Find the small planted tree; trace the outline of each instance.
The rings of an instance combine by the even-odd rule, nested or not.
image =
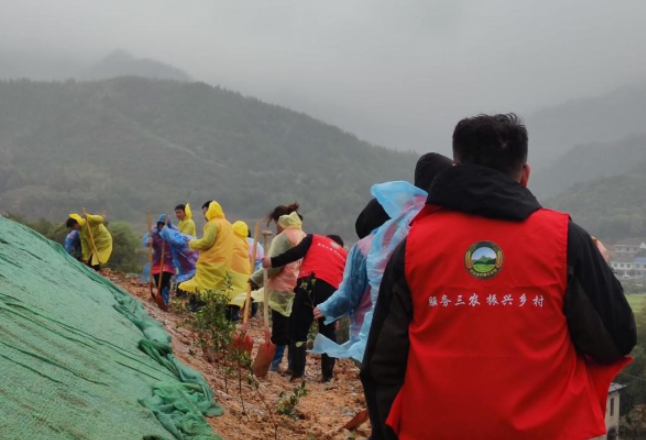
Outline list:
[[[184,302],[175,300],[172,307],[185,319],[179,325],[193,330],[196,341],[206,359],[217,364],[221,369],[225,383],[225,391],[229,393],[229,379],[236,377],[243,415],[247,415],[243,393],[243,385],[246,384],[254,390],[266,409],[274,427],[274,435],[277,440],[278,426],[274,418],[273,413],[262,393],[259,382],[253,374],[252,359],[249,353],[237,346],[233,342],[236,325],[229,318],[229,308],[231,279],[229,275],[224,290],[206,292],[200,295],[199,300],[201,306],[194,314]]]

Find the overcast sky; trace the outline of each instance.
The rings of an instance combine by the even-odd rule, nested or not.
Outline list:
[[[0,50],[97,60],[116,48],[169,63],[197,78],[305,112],[346,129],[370,141],[395,148],[448,151],[452,127],[459,118],[480,112],[516,111],[526,115],[539,108],[578,97],[601,94],[627,84],[639,82],[646,74],[646,1],[642,0],[318,0],[0,0]]]

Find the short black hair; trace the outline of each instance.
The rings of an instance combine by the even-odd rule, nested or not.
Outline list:
[[[66,228],[71,228],[76,225],[78,225],[78,221],[72,218],[68,218],[65,224]]]
[[[507,114],[487,115],[481,114],[477,116],[461,120],[456,126],[453,133],[453,148],[454,160],[459,164],[474,164],[491,168],[511,176],[516,177],[520,174],[527,160],[528,152],[528,132],[521,119],[514,113]]]
[[[331,239],[341,246],[344,246],[344,243],[342,239],[339,235],[332,234],[330,235],[326,235],[328,236],[326,237]]]
[[[414,181],[415,186],[428,192],[431,185],[435,177],[441,172],[452,167],[452,160],[438,153],[431,152],[421,156],[417,163],[415,168]]]
[[[176,211],[179,210],[185,211],[186,207],[186,205],[184,204],[180,204],[176,206],[174,210]]]
[[[202,205],[202,209],[208,209],[210,204],[214,201],[211,200],[206,202]]]

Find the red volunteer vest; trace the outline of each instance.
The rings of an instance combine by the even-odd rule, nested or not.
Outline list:
[[[412,293],[413,318],[409,328],[410,348],[405,382],[392,408],[388,422],[402,440],[588,440],[605,433],[605,407],[610,382],[626,362],[611,366],[594,365],[575,351],[563,312],[563,299],[567,283],[567,261],[568,215],[541,209],[522,222],[492,220],[427,206],[416,219],[407,240],[406,255],[406,277]]]
[[[344,248],[328,237],[313,234],[312,239],[312,243],[303,261],[298,278],[303,278],[315,274],[316,279],[323,280],[332,286],[337,290],[342,280],[345,264],[347,257],[347,253]]]

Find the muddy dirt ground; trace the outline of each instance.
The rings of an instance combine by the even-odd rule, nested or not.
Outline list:
[[[357,440],[367,438],[370,432],[369,421],[352,431],[343,429],[344,425],[366,407],[359,378],[359,371],[350,360],[337,361],[334,380],[330,383],[321,383],[320,357],[308,354],[306,374],[307,395],[301,398],[297,406],[297,418],[277,414],[277,404],[283,392],[290,396],[298,383],[291,383],[282,371],[269,373],[266,379],[259,379],[261,392],[278,426],[278,432],[276,437],[269,412],[253,388],[245,383],[241,392],[247,413],[243,413],[237,380],[230,378],[226,387],[224,371],[216,364],[208,362],[197,345],[193,333],[185,327],[177,327],[182,318],[172,311],[162,311],[151,298],[147,287],[141,284],[138,279],[104,270],[103,275],[120,286],[141,302],[151,317],[161,322],[172,337],[172,345],[176,356],[185,364],[199,371],[206,377],[215,393],[217,403],[224,409],[224,415],[208,419],[214,431],[225,440],[263,440],[276,438],[283,440]],[[261,313],[249,321],[249,332],[254,340],[254,356],[259,344],[263,341],[262,320]]]

